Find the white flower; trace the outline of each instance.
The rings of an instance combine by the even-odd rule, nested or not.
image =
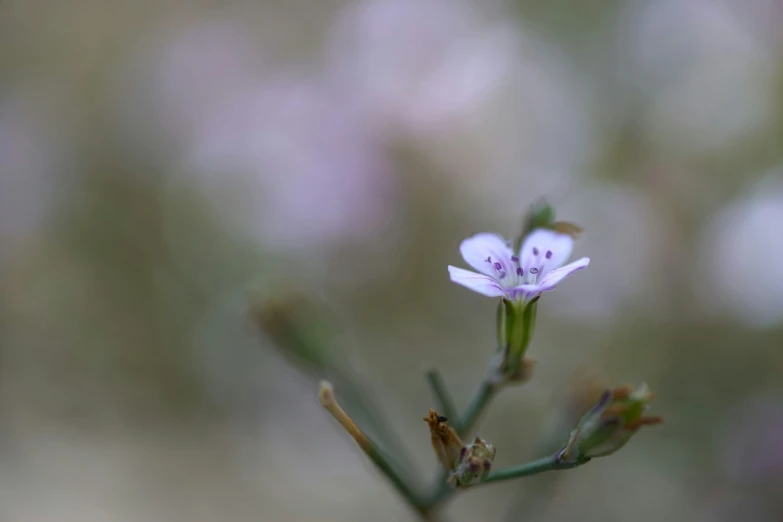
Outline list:
[[[528,235],[517,258],[508,242],[496,234],[486,233],[478,234],[463,241],[460,246],[460,251],[466,262],[481,273],[477,273],[452,266],[448,267],[451,280],[483,295],[491,297],[502,297],[512,300],[527,301],[547,291],[553,290],[559,282],[574,272],[588,266],[590,259],[585,257],[563,266],[564,262],[570,257],[573,247],[573,239],[568,235],[545,229],[537,229]]]
[[[752,327],[767,328],[783,323],[783,265],[780,261],[783,251],[783,237],[779,229],[783,219],[783,169],[779,168],[773,170],[742,195],[719,212],[705,230],[698,264],[695,272],[701,280],[701,311],[733,315]]]

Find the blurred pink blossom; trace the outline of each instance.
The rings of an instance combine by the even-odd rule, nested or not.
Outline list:
[[[628,309],[629,303],[640,303],[639,297],[643,294],[644,314],[652,312],[661,293],[658,284],[651,285],[651,278],[656,262],[656,252],[660,249],[663,233],[650,202],[645,199],[644,194],[630,185],[605,182],[579,186],[579,190],[574,190],[574,196],[558,201],[558,215],[579,217],[573,219],[587,231],[579,242],[579,248],[590,253],[592,261],[590,277],[575,278],[569,285],[551,296],[549,300],[558,306],[559,313],[585,319],[611,321],[619,320]]]
[[[353,93],[362,108],[383,126],[417,132],[450,124],[452,120],[461,118],[494,90],[508,67],[508,42],[490,28],[481,26],[474,6],[461,0],[436,0],[427,2],[378,0],[367,0],[355,4],[338,16],[332,31],[327,61],[330,71],[339,87]]]
[[[774,102],[774,46],[759,35],[752,24],[746,23],[723,2],[710,0],[663,0],[656,2],[629,3],[621,27],[624,36],[623,47],[627,49],[623,73],[628,88],[640,96],[642,110],[641,127],[646,138],[656,147],[680,155],[726,152],[769,126]],[[743,10],[748,9],[748,3],[743,1]]]
[[[163,160],[177,165],[169,177],[171,190],[195,187],[229,228],[230,233],[237,233],[271,250],[304,253],[339,245],[343,240],[359,239],[383,232],[393,206],[394,191],[384,150],[349,96],[342,95],[322,81],[317,75],[277,72],[263,66],[259,43],[250,25],[238,20],[207,20],[178,31],[167,30],[149,35],[118,76],[117,102],[120,126],[133,138],[133,144],[159,153]],[[172,229],[172,242],[179,233]]]
[[[408,138],[444,172],[470,206],[478,203],[490,213],[500,213],[500,218],[517,221],[519,209],[534,195],[563,190],[572,180],[587,151],[586,112],[569,64],[558,55],[550,44],[497,7],[460,0],[363,0],[352,5],[336,19],[328,46],[327,71],[337,88],[349,94],[374,127],[380,128],[385,136]]]
[[[207,196],[210,203],[245,234],[258,240],[266,247],[297,252],[307,252],[346,240],[375,237],[384,231],[394,207],[394,191],[387,159],[382,148],[349,102],[313,79],[280,76],[226,100],[217,106],[214,114],[197,130],[184,158],[183,169]]]
[[[256,83],[263,70],[259,47],[253,39],[252,27],[235,20],[205,20],[178,30],[167,25],[158,31],[144,36],[127,61],[123,63],[116,77],[115,101],[121,126],[133,137],[135,142],[153,148],[175,146],[182,146],[212,113],[217,104]]]
[[[783,177],[778,169],[765,178],[719,212],[707,226],[700,246],[698,272],[701,282],[700,295],[703,309],[709,313],[728,313],[738,317],[751,326],[769,327],[783,322],[783,238],[778,225],[783,222]]]

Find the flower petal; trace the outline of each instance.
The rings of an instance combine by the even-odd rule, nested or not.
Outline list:
[[[448,266],[451,281],[466,287],[480,294],[491,297],[501,297],[507,295],[497,281],[491,277],[452,266]]]
[[[538,284],[525,284],[519,285],[508,291],[512,299],[530,299],[541,293],[553,290],[559,282],[572,273],[588,266],[590,259],[585,257],[571,263],[558,269],[552,271],[545,275]]]
[[[523,300],[527,301],[544,292],[553,289],[553,287],[549,288],[544,287],[538,284],[521,284],[509,290],[510,298],[516,300]]]
[[[551,271],[546,274],[539,283],[539,286],[546,287],[550,289],[557,285],[562,280],[576,271],[584,268],[589,265],[590,259],[586,257],[584,257],[560,268]]]
[[[501,271],[510,274],[515,273],[516,266],[512,261],[513,252],[506,242],[501,236],[490,233],[480,233],[464,240],[460,246],[460,252],[467,263],[475,269],[482,273],[493,277],[497,277]],[[495,262],[500,264],[500,270],[495,268]]]
[[[521,248],[520,255],[523,269],[527,274],[531,267],[537,269],[540,273],[539,277],[549,271],[560,267],[570,256],[573,249],[574,240],[571,236],[546,229],[536,229],[527,236]]]

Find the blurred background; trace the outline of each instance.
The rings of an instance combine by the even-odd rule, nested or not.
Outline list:
[[[434,405],[421,370],[437,365],[463,408],[482,376],[494,348],[494,302],[449,282],[446,265],[464,266],[457,249],[462,239],[481,230],[515,236],[527,206],[543,195],[556,206],[558,216],[586,228],[574,254],[593,262],[541,301],[531,354],[539,360],[533,382],[501,393],[482,420],[479,433],[498,448],[496,467],[514,466],[562,443],[579,414],[588,382],[647,383],[659,394],[651,413],[665,416],[667,425],[643,431],[619,453],[571,471],[510,482],[463,493],[441,511],[443,521],[778,521],[783,519],[783,75],[783,2],[776,0],[535,1],[531,0],[186,1],[4,0],[0,5],[0,521],[404,521],[417,519],[314,398],[319,377],[359,380],[374,413],[382,412],[409,457],[407,467],[422,486],[437,473],[423,415]],[[294,308],[301,333],[316,340],[314,353],[288,354],[262,333],[249,310],[298,291],[317,304]]]

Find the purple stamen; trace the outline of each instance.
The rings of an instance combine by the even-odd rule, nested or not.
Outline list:
[[[539,271],[539,269],[533,267],[529,269],[529,272],[534,275],[538,273]]]
[[[506,272],[504,271],[500,271],[499,274],[499,279],[501,279],[505,278],[506,274]]]
[[[491,256],[488,256],[486,260],[484,261],[491,264],[492,263]]]
[[[523,269],[521,267],[517,267],[516,269],[516,273],[518,276],[522,276],[523,274]]]
[[[501,263],[497,262],[495,262],[494,265],[493,265],[496,270],[501,270],[502,267]]]
[[[532,251],[533,253],[533,255],[537,256],[539,255],[539,251],[537,247],[533,247]]]
[[[516,256],[512,256],[511,259],[513,263],[519,263],[520,260],[519,257]]]
[[[551,259],[553,254],[554,253],[550,250],[548,250],[545,255],[546,259]]]

